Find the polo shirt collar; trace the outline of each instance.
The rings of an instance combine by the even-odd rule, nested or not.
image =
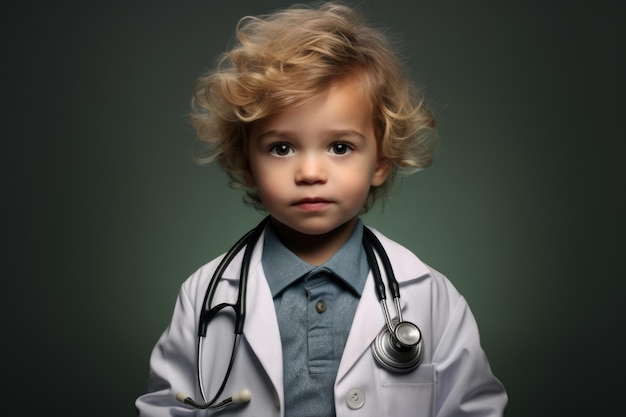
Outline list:
[[[320,266],[312,265],[300,258],[284,246],[269,223],[265,230],[262,263],[267,280],[273,297],[277,296],[286,288],[306,275],[313,275],[320,271],[327,270],[344,283],[358,295],[361,295],[369,269],[362,244],[363,230],[363,223],[359,218],[350,237],[338,251],[326,262]]]

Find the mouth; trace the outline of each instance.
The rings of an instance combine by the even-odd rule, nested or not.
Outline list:
[[[308,211],[316,211],[322,209],[331,203],[330,201],[323,198],[314,197],[312,198],[306,198],[296,201],[293,205],[303,210]]]

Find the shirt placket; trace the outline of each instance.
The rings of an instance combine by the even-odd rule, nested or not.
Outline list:
[[[327,271],[319,271],[309,276],[305,281],[305,289],[307,296],[308,353],[309,365],[309,369],[312,374],[327,373],[334,372],[335,353],[334,348],[335,344],[333,338],[333,304],[336,297],[336,292]]]

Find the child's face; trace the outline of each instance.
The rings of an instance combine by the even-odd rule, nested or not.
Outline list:
[[[273,218],[296,231],[307,234],[324,234],[357,217],[366,200],[371,186],[382,185],[389,172],[389,166],[378,160],[371,99],[367,98],[353,79],[348,78],[334,84],[323,93],[299,106],[290,107],[253,124],[249,133],[249,157],[251,169],[248,185],[257,187],[263,206]]]

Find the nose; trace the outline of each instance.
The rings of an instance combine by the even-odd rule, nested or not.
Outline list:
[[[300,185],[315,184],[324,184],[327,180],[327,172],[323,162],[319,156],[311,154],[307,154],[302,156],[298,162],[295,178],[296,184]]]

